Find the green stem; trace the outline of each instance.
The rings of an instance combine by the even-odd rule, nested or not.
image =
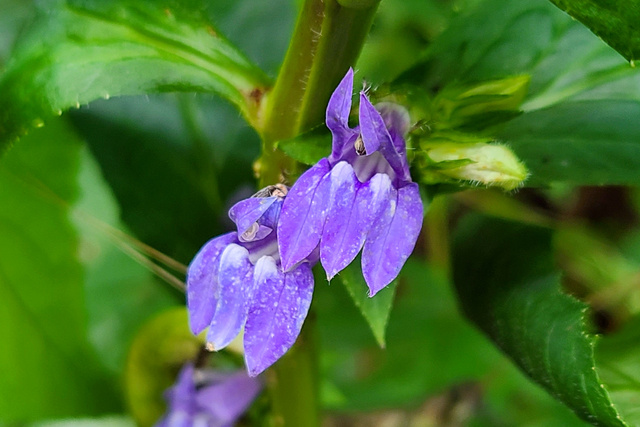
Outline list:
[[[318,364],[315,339],[313,335],[315,321],[311,312],[295,344],[272,368],[267,371],[267,386],[272,400],[273,420],[272,427],[294,427],[301,426],[316,427],[320,425],[319,391],[318,382]]]
[[[281,181],[296,174],[297,165],[275,147],[277,141],[290,138],[323,122],[325,109],[331,94],[349,67],[354,65],[370,28],[379,0],[340,1],[334,0],[306,0],[301,10],[288,51],[273,90],[267,95],[262,104],[264,108],[262,122],[259,128],[263,141],[263,155],[257,164],[257,172],[260,177],[262,186]]]
[[[379,1],[367,1],[353,2],[357,7],[347,7],[345,1],[325,0],[325,18],[322,25],[320,41],[316,53],[314,65],[311,69],[307,83],[307,88],[298,119],[297,126],[297,133],[308,130],[323,122],[327,103],[333,91],[345,74],[348,68],[354,65],[370,29]]]
[[[291,42],[274,88],[263,100],[258,129],[263,139],[263,154],[255,166],[262,186],[284,181],[298,172],[297,164],[276,148],[277,141],[290,138],[323,122],[325,109],[331,94],[349,67],[355,64],[373,19],[379,0],[304,0]],[[313,340],[313,310],[311,310],[296,344],[267,373],[267,385],[272,399],[275,426],[292,427],[316,427],[320,425],[317,356]]]

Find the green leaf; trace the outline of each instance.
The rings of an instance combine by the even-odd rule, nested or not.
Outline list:
[[[207,92],[219,94],[237,106],[250,121],[254,118],[261,95],[269,83],[265,75],[224,39],[200,12],[203,7],[199,0],[185,1],[166,0],[147,2],[124,0],[51,0],[41,2],[39,17],[20,41],[0,80],[0,149],[33,126],[40,126],[52,115],[99,98],[126,95],[173,91]]]
[[[583,101],[567,102],[541,110],[525,114],[509,123],[498,135],[501,140],[508,141],[517,156],[524,160],[531,173],[527,186],[541,186],[560,182],[579,185],[637,185],[640,180],[640,101],[625,101],[589,100]]]
[[[135,427],[135,423],[129,417],[121,416],[109,416],[105,417],[88,419],[79,419],[43,422],[35,423],[29,427]]]
[[[598,372],[602,379],[606,384],[610,394],[625,419],[631,425],[640,425],[640,370],[638,363],[640,356],[640,317],[636,316],[619,331],[612,335],[604,337],[598,344],[596,351],[596,356]]]
[[[251,194],[253,185],[251,164],[259,153],[259,141],[255,133],[241,121],[231,107],[210,96],[200,96],[163,94],[150,96],[148,100],[140,97],[99,101],[71,115],[73,123],[86,140],[119,204],[123,221],[141,241],[187,264],[202,245],[213,236],[227,231],[231,226],[223,221],[229,217],[224,209],[228,200],[242,190]],[[184,101],[189,105],[187,112],[181,106]]]
[[[441,402],[440,394],[445,390],[453,390],[455,404],[459,403],[456,391],[460,385],[479,385],[483,392],[480,414],[489,415],[492,422],[487,425],[548,426],[585,426],[572,412],[529,381],[477,331],[458,313],[453,291],[444,274],[414,258],[410,258],[401,273],[392,312],[389,320],[386,348],[380,349],[343,286],[315,286],[314,307],[317,314],[322,353],[323,379],[322,398],[325,408],[342,412],[382,410],[394,407],[417,407],[433,400]],[[470,363],[469,355],[473,355],[473,363]]]
[[[136,249],[119,234],[118,229],[127,232],[119,221],[119,210],[114,198],[100,174],[98,166],[85,146],[82,151],[78,180],[80,187],[79,200],[73,205],[72,220],[79,234],[80,251],[79,255],[85,270],[84,276],[89,340],[97,352],[104,365],[119,376],[124,369],[126,354],[136,332],[148,318],[166,308],[184,302],[184,295],[170,288],[168,284],[154,278],[153,274],[124,251],[128,248]]]
[[[557,103],[561,100],[596,92],[601,98],[610,99],[610,88],[617,85],[616,97],[632,98],[639,91],[634,85],[640,74],[609,47],[585,28],[549,3],[500,0],[483,0],[452,21],[448,29],[437,38],[426,53],[424,59],[400,77],[399,81],[423,85],[433,90],[452,84],[467,84],[528,74],[532,77],[524,110],[537,109]],[[619,86],[618,80],[624,80],[624,87],[628,93]],[[538,97],[547,96],[543,103]]]
[[[574,411],[579,416],[595,425],[610,426],[625,426],[595,370],[594,353],[595,337],[589,330],[586,305],[562,292],[560,286],[560,274],[554,266],[551,250],[552,231],[495,219],[474,217],[464,221],[457,233],[454,249],[454,280],[463,311],[469,319],[492,339],[526,374]]]
[[[402,80],[423,85],[432,89],[524,74],[532,76],[529,92],[522,106],[524,113],[507,124],[505,129],[494,134],[498,139],[510,145],[532,173],[526,185],[537,186],[558,182],[577,184],[631,184],[640,181],[639,169],[633,160],[640,154],[636,148],[640,135],[637,118],[640,95],[640,71],[629,66],[617,53],[582,26],[547,2],[516,2],[501,0],[483,0],[476,8],[461,16],[435,41],[423,62],[404,75]]]
[[[331,135],[325,125],[320,125],[309,131],[290,139],[284,140],[277,142],[276,147],[281,150],[290,157],[299,162],[308,165],[315,165],[321,158],[328,157],[331,152]]]
[[[370,327],[377,342],[383,349],[386,345],[385,338],[386,329],[389,318],[398,281],[396,279],[384,289],[373,297],[368,297],[368,288],[362,275],[360,257],[358,257],[346,268],[339,274],[338,278],[343,283],[356,306],[362,314]]]
[[[550,0],[554,4],[585,25],[592,31],[620,53],[624,57],[628,60],[633,61],[640,58],[640,34],[638,30],[638,22],[640,22],[640,0]]]
[[[96,415],[119,410],[120,406],[115,394],[115,383],[102,370],[88,343],[82,267],[77,259],[78,238],[69,220],[70,207],[77,195],[76,181],[81,146],[73,134],[59,121],[54,121],[48,128],[36,131],[0,162],[0,281],[0,298],[2,302],[0,313],[0,370],[3,374],[0,383],[0,420],[9,424],[48,418]]]

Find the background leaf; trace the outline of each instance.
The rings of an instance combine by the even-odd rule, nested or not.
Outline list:
[[[601,340],[596,348],[596,359],[598,363],[598,373],[606,384],[610,394],[616,403],[625,419],[631,425],[640,425],[640,370],[637,362],[640,356],[640,351],[638,344],[640,340],[640,317],[636,316],[619,331]]]
[[[594,353],[595,338],[590,332],[585,317],[588,306],[560,291],[559,273],[554,267],[551,252],[551,230],[493,219],[476,218],[466,220],[459,228],[454,248],[454,281],[464,313],[499,346],[524,372],[572,409],[582,418],[596,425],[613,426],[624,426],[595,370]]]
[[[184,295],[154,277],[151,271],[138,263],[123,247],[134,249],[117,231],[122,230],[126,231],[120,221],[118,207],[87,147],[82,147],[78,177],[79,187],[79,197],[73,207],[72,218],[79,235],[79,257],[84,267],[85,300],[87,315],[87,335],[104,366],[119,376],[124,369],[126,355],[134,336],[145,321],[158,312],[171,306],[184,303]]]
[[[554,4],[585,25],[615,49],[628,60],[633,61],[640,58],[640,35],[638,31],[638,22],[640,22],[640,1],[634,0],[551,0]]]
[[[204,335],[202,340],[192,334],[188,326],[187,312],[186,307],[177,307],[165,311],[148,321],[140,330],[132,344],[127,360],[125,375],[125,387],[128,404],[134,418],[139,426],[145,427],[154,425],[166,410],[166,403],[163,396],[164,391],[173,384],[182,365],[187,361],[194,359],[202,348]]]
[[[585,28],[545,1],[515,2],[503,0],[484,0],[451,22],[449,28],[438,37],[429,49],[424,60],[400,77],[399,82],[417,84],[436,92],[448,85],[459,85],[525,74],[531,75],[529,92],[522,106],[524,113],[493,133],[499,140],[508,144],[530,169],[531,177],[524,185],[538,186],[562,182],[574,184],[626,184],[640,182],[640,170],[630,158],[640,157],[640,129],[637,125],[638,100],[640,96],[640,71],[630,66],[614,51]]]
[[[124,98],[97,102],[86,108],[72,114],[73,122],[81,135],[85,138],[120,206],[122,219],[139,240],[187,264],[203,244],[214,235],[230,230],[233,225],[226,214],[228,209],[236,200],[255,193],[251,164],[258,154],[260,145],[256,134],[242,121],[231,107],[211,97],[189,95],[179,96],[167,94],[140,98]]]
[[[224,39],[201,13],[203,5],[195,1],[171,1],[145,2],[121,0],[96,1],[90,0],[51,0],[40,3],[39,17],[20,42],[0,79],[0,149],[33,126],[40,126],[51,115],[96,99],[114,96],[173,91],[196,91],[216,93],[234,103],[248,118],[252,117],[261,93],[269,83],[265,75]]]
[[[444,395],[452,394],[450,411],[454,413],[461,402],[460,391],[478,386],[481,390],[479,407],[465,409],[468,425],[493,426],[505,425],[559,427],[586,426],[569,410],[527,379],[458,313],[454,296],[450,285],[442,273],[415,258],[410,258],[401,273],[394,303],[389,320],[386,348],[380,349],[350,298],[341,286],[326,286],[318,280],[314,297],[314,302],[321,341],[323,374],[323,400],[325,408],[342,414],[354,413],[355,420],[363,420],[359,416],[361,411],[384,410],[390,408],[410,408],[418,412],[417,419],[449,420],[447,413],[434,412],[430,403],[439,408]]]
[[[49,127],[35,132],[0,163],[0,203],[3,207],[0,214],[0,296],[2,303],[0,314],[0,363],[4,378],[0,382],[0,420],[10,423],[47,418],[95,415],[120,409],[121,405],[115,394],[115,385],[102,369],[86,338],[87,324],[85,311],[82,267],[77,259],[78,237],[69,220],[70,206],[77,196],[76,175],[78,171],[81,146],[73,134],[58,120]]]
[[[632,185],[640,183],[640,101],[622,100],[591,100],[567,102],[525,114],[509,123],[505,127],[499,134],[501,139],[506,140],[531,171],[531,177],[524,185],[531,186],[541,186],[559,182],[578,185],[600,185],[613,184]]]

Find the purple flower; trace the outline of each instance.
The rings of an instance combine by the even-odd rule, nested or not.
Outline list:
[[[256,376],[276,361],[292,346],[299,334],[311,302],[313,290],[313,277],[310,265],[316,262],[310,256],[285,273],[281,267],[276,230],[279,214],[288,188],[282,185],[268,187],[250,198],[239,202],[230,209],[229,216],[237,226],[237,231],[220,236],[207,242],[189,265],[187,280],[187,302],[191,329],[194,334],[198,334],[208,327],[207,347],[213,350],[219,350],[225,347],[244,329],[244,341],[245,359],[249,375]]]
[[[192,364],[185,364],[180,372],[174,386],[166,391],[165,396],[168,406],[167,414],[157,423],[155,427],[190,427],[194,426],[209,427],[231,427],[248,408],[259,393],[262,387],[261,383],[255,379],[248,377],[246,373],[241,371],[233,373],[220,373],[210,370],[195,370]]]
[[[362,248],[362,271],[372,296],[391,282],[398,274],[414,247],[422,225],[423,209],[417,184],[412,182],[406,155],[406,144],[403,136],[408,131],[409,118],[405,108],[387,102],[373,107],[364,92],[360,93],[359,126],[350,129],[348,122],[352,102],[353,70],[350,69],[332,95],[327,108],[326,123],[333,136],[332,153],[305,172],[292,187],[282,207],[278,228],[278,237],[282,266],[285,272],[293,269],[319,246],[321,262],[329,280],[353,261]]]

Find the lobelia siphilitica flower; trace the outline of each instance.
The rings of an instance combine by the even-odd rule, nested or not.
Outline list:
[[[256,376],[287,352],[296,340],[309,309],[314,285],[311,267],[320,259],[329,280],[353,261],[362,248],[362,271],[372,296],[396,278],[415,245],[422,225],[423,208],[417,184],[411,181],[404,137],[409,125],[408,113],[403,107],[387,102],[373,106],[364,93],[360,93],[359,126],[350,129],[348,122],[352,103],[353,73],[350,69],[331,97],[326,114],[326,124],[333,134],[332,153],[303,174],[289,191],[284,185],[270,186],[248,199],[239,202],[230,209],[229,214],[238,230],[209,240],[199,252],[189,266],[187,281],[187,297],[190,325],[194,335],[209,327],[206,346],[214,351],[224,348],[244,329],[245,362],[250,376]]]
[[[313,291],[313,277],[311,268],[315,261],[310,257],[285,273],[281,267],[276,232],[277,222],[287,188],[281,184],[263,189],[252,197],[239,202],[230,209],[229,215],[237,227],[237,232],[231,232],[213,239],[206,243],[189,265],[187,280],[187,303],[191,330],[196,335],[208,327],[207,348],[211,350],[219,350],[225,347],[244,329],[244,356],[249,375],[256,376],[276,361],[292,346],[299,334],[310,305]]]
[[[245,371],[227,373],[217,372],[210,369],[195,369],[191,363],[184,365],[177,377],[176,383],[164,393],[168,408],[166,413],[155,427],[232,427],[248,408],[262,389],[262,385],[258,380],[248,377]]]
[[[332,153],[304,173],[291,188],[283,204],[278,225],[278,238],[282,267],[286,271],[293,269],[319,246],[321,262],[329,280],[353,261],[362,248],[362,271],[372,297],[396,278],[415,245],[422,225],[423,211],[418,185],[411,180],[404,137],[409,127],[409,114],[403,107],[390,103],[381,103],[374,107],[364,92],[360,92],[359,125],[350,129],[348,122],[352,104],[353,70],[350,69],[330,98],[326,114],[326,124],[332,134]]]

